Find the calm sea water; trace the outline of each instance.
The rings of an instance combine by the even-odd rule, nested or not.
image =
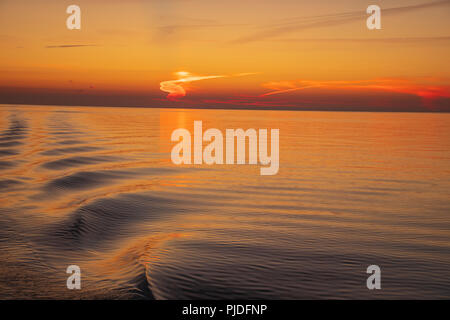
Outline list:
[[[450,298],[450,114],[248,111],[18,106],[0,106],[0,299],[23,298],[219,299],[424,298]],[[203,128],[280,128],[280,170],[276,176],[259,176],[260,165],[174,166],[170,159],[170,133],[178,127],[192,128],[194,120],[203,120]],[[382,290],[366,289],[366,268],[371,264],[380,265]],[[68,290],[66,268],[73,263],[81,267],[82,290]]]

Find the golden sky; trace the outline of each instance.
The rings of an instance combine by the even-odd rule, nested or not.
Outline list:
[[[393,0],[375,1],[353,0],[332,1],[270,0],[232,0],[222,1],[200,0],[56,0],[50,1],[0,0],[0,103],[145,106],[261,108],[296,108],[300,109],[450,111],[450,67],[447,60],[450,55],[450,0]],[[67,30],[66,25],[66,8],[73,3],[81,7],[81,30]],[[374,3],[381,7],[381,30],[368,30],[366,7]]]

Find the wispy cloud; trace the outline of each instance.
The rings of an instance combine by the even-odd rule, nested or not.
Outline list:
[[[62,45],[52,45],[46,46],[44,47],[50,49],[57,48],[71,48],[88,47],[94,47],[99,45],[85,44],[64,44]]]
[[[309,89],[338,90],[374,90],[389,92],[402,93],[415,95],[421,98],[424,106],[431,108],[434,100],[441,98],[450,98],[450,90],[449,79],[445,79],[428,77],[421,77],[417,78],[384,78],[368,80],[350,81],[324,81],[306,80],[284,81],[271,82],[263,84],[263,87],[269,89],[270,91],[259,96],[264,97],[289,93]]]
[[[179,79],[164,81],[160,82],[160,90],[168,93],[167,98],[170,100],[175,101],[182,97],[186,96],[186,84],[196,81],[212,79],[231,77],[237,77],[251,75],[256,73],[242,73],[231,75],[209,75],[205,76],[197,75],[184,71],[174,73]]]
[[[343,12],[335,14],[293,18],[287,19],[264,26],[261,31],[252,34],[247,36],[241,37],[233,41],[235,43],[245,43],[268,39],[274,38],[283,35],[298,31],[316,28],[333,26],[345,24],[350,22],[357,21],[366,17],[365,11],[361,11]],[[440,0],[438,1],[430,2],[414,5],[390,8],[383,8],[382,10],[383,15],[389,15],[408,12],[430,8],[450,5],[450,0]]]
[[[185,85],[190,82],[210,79],[221,78],[225,77],[224,75],[220,75],[200,76],[189,73],[190,72],[181,71],[174,74],[178,77],[178,79],[165,81],[160,82],[160,90],[169,93],[166,97],[170,100],[177,100],[182,97],[186,95]]]
[[[158,27],[158,30],[165,35],[174,33],[180,31],[192,30],[201,29],[214,28],[233,27],[238,26],[242,26],[245,24],[230,24],[210,23],[206,23],[204,24],[178,24],[166,25]]]
[[[365,43],[398,44],[412,44],[417,43],[421,44],[427,42],[445,42],[450,41],[450,36],[443,36],[439,37],[401,37],[379,38],[293,38],[277,39],[273,41],[286,42],[297,42],[301,43],[304,42],[325,43],[327,44],[335,42],[350,43]]]

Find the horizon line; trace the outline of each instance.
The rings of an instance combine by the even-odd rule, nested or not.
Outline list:
[[[51,104],[7,103],[0,103],[0,107],[17,106],[33,106],[56,107],[76,107],[97,108],[95,107],[104,108],[135,108],[142,109],[146,108],[151,109],[170,109],[193,110],[228,110],[239,111],[241,110],[246,111],[250,110],[261,111],[292,111],[299,112],[303,111],[308,112],[356,112],[379,113],[450,113],[450,110],[434,110],[436,111],[428,110],[372,110],[354,109],[340,110],[328,108],[317,109],[296,107],[291,107],[281,106],[276,108],[272,107],[257,106],[249,107],[238,107],[206,106],[188,107],[166,106],[119,106],[97,105],[73,105]]]

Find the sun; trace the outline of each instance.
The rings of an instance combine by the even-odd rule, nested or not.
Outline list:
[[[189,72],[183,71],[178,71],[180,72],[176,72],[176,73],[180,78],[185,77],[189,75]]]

